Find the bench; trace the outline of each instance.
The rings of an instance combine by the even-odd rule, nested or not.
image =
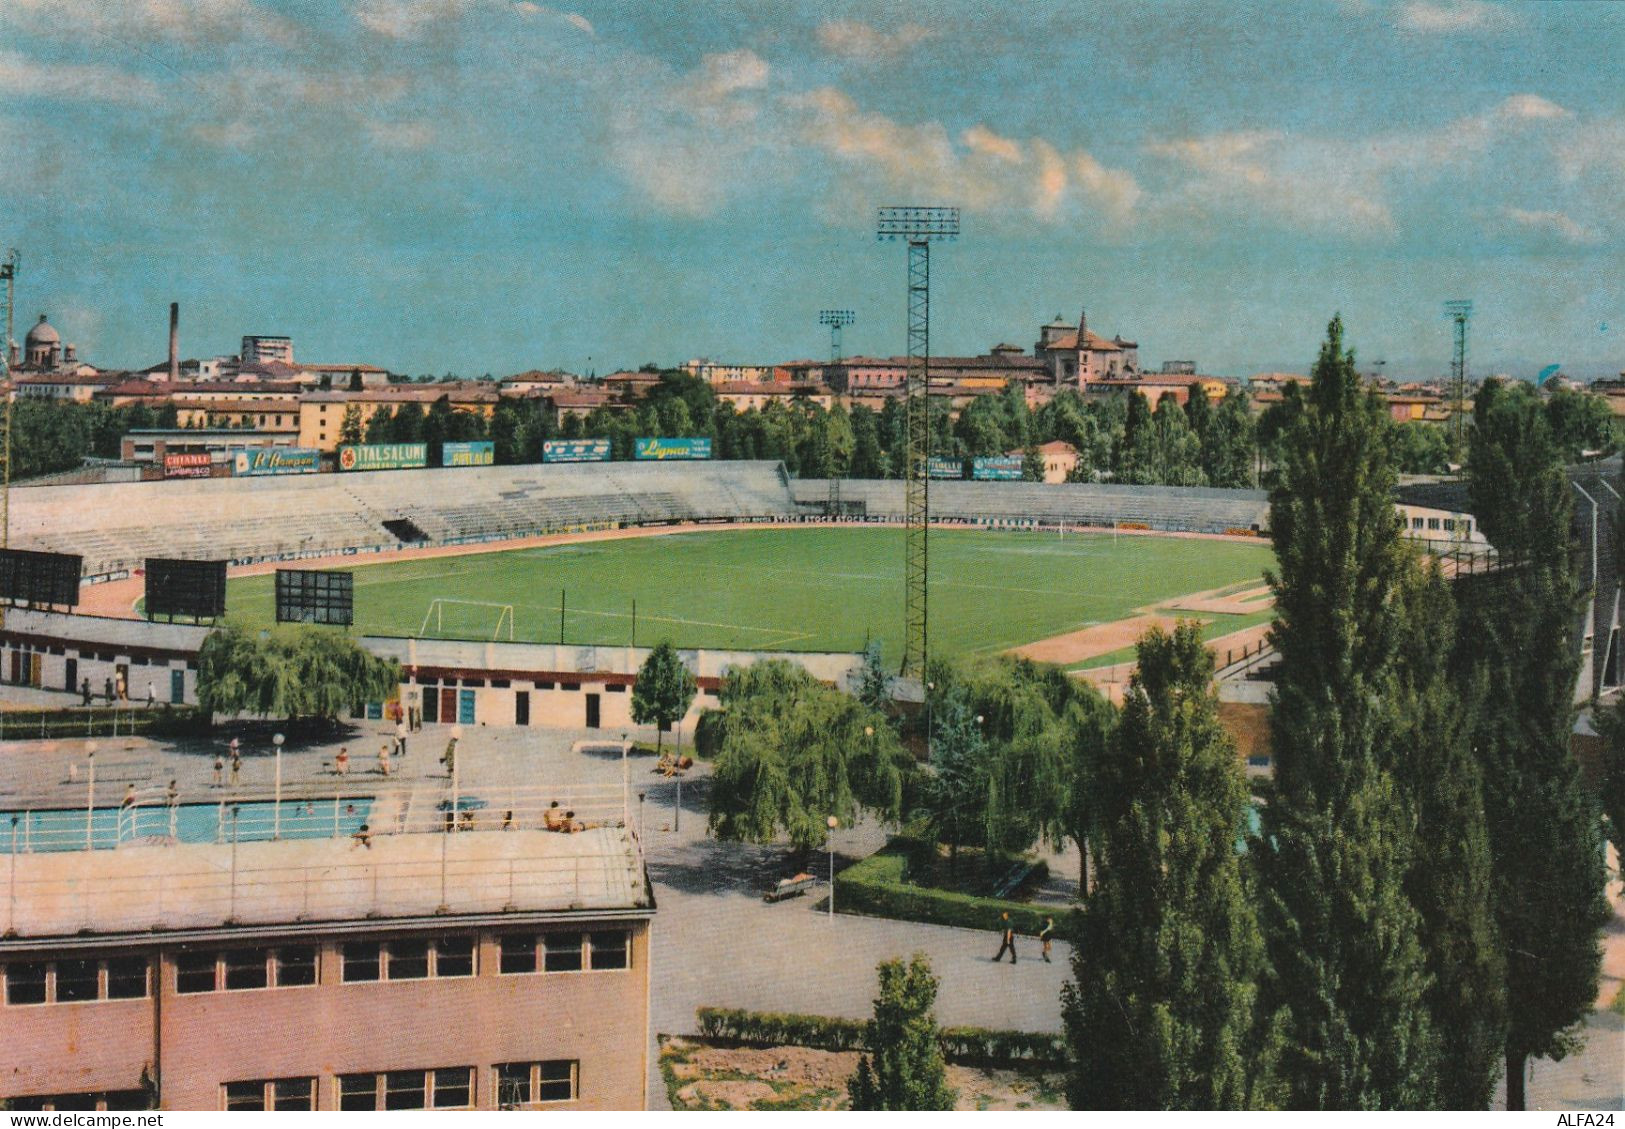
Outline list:
[[[993,887],[992,897],[998,899],[1005,898],[1022,884],[1035,868],[1033,863],[1018,863]]]
[[[814,886],[817,880],[814,876],[808,873],[801,873],[792,877],[779,880],[771,890],[764,894],[763,901],[771,903],[778,902],[787,898],[801,895]]]

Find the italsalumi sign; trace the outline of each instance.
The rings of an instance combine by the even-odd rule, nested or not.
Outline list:
[[[711,438],[638,438],[635,445],[635,458],[642,460],[678,460],[711,459]]]
[[[235,476],[316,473],[320,467],[320,453],[317,449],[286,447],[263,447],[229,452]]]
[[[427,463],[427,443],[408,443],[341,446],[338,450],[338,468],[342,471],[352,471],[425,467]]]
[[[543,462],[548,463],[559,463],[609,461],[611,457],[611,441],[605,438],[574,440],[544,440],[543,445]]]
[[[442,443],[442,466],[449,467],[494,465],[494,443],[490,441],[455,441]]]
[[[211,455],[207,452],[176,452],[163,455],[163,467],[165,477],[209,477],[211,473]]]

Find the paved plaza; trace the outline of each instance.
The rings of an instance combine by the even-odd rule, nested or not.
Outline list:
[[[1042,1031],[1061,1030],[1060,989],[1070,971],[1068,945],[1056,942],[1052,964],[1041,961],[1037,940],[1020,938],[1017,964],[992,963],[996,933],[826,913],[824,882],[807,896],[766,904],[760,895],[794,865],[784,847],[718,843],[705,835],[706,764],[683,777],[681,818],[675,807],[679,782],[658,776],[648,753],[623,759],[609,748],[577,748],[580,742],[618,743],[621,732],[476,727],[465,729],[456,760],[459,800],[476,802],[474,827],[496,827],[503,811],[531,797],[591,795],[618,808],[624,771],[629,821],[641,830],[658,907],[653,930],[651,1026],[660,1035],[694,1031],[695,1009],[705,1005],[866,1018],[871,1012],[877,962],[915,952],[926,953],[942,983],[936,1014],[942,1023]],[[372,794],[382,833],[389,831],[388,813],[433,812],[450,799],[453,783],[442,761],[451,728],[435,725],[408,735],[406,755],[391,758],[388,778],[378,772],[378,749],[392,741],[393,722],[353,722],[316,738],[294,730],[282,747],[282,784],[285,797]],[[161,791],[174,779],[181,803],[269,797],[275,785],[274,724],[244,721],[219,725],[210,739],[184,740],[97,737],[97,807],[115,807],[126,788]],[[1586,1050],[1562,1063],[1535,1063],[1529,1089],[1531,1108],[1613,1108],[1625,1104],[1625,1018],[1601,1010],[1592,1017]],[[85,739],[11,739],[0,762],[0,810],[83,807],[89,798]],[[872,822],[835,832],[836,866],[842,868],[884,844],[885,830]],[[236,735],[244,762],[237,785],[214,786],[214,762]],[[1053,858],[1049,897],[1063,897],[1075,889],[1076,855]],[[825,877],[830,856],[820,850],[805,860],[812,873]],[[664,1109],[665,1089],[651,1068],[650,1104]],[[342,779],[332,771],[339,748],[349,749],[350,771]],[[654,733],[633,728],[632,739],[653,741]],[[1625,918],[1616,918],[1612,932],[1625,931]]]

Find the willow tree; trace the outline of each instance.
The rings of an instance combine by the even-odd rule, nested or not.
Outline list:
[[[358,703],[387,700],[398,691],[402,673],[396,661],[373,656],[351,638],[330,629],[288,624],[268,631],[250,631],[233,622],[211,632],[200,647],[198,662],[198,702],[205,710],[216,713],[331,719]]]
[[[824,842],[830,815],[849,825],[863,812],[893,821],[901,813],[903,780],[910,761],[884,715],[825,685],[801,667],[784,660],[769,660],[730,670],[719,691],[720,706],[708,726],[708,741],[714,741],[715,758],[709,798],[709,827],[719,839],[766,843],[785,837],[796,850],[810,850]]]

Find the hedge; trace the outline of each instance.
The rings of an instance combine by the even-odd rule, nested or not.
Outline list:
[[[696,1010],[700,1035],[708,1039],[771,1046],[800,1046],[836,1051],[866,1050],[866,1021],[792,1013],[771,1013],[704,1007]],[[1065,1040],[1059,1035],[969,1027],[942,1028],[939,1037],[945,1057],[953,1062],[969,1065],[1004,1067],[1027,1065],[1059,1068],[1067,1062]]]
[[[1048,907],[1037,908],[1025,903],[967,894],[911,884],[906,879],[909,860],[916,852],[936,850],[932,844],[899,837],[875,854],[836,875],[836,904],[839,909],[889,918],[995,931],[1003,930],[1001,915],[1007,913],[1016,932],[1034,937],[1043,929],[1046,919],[1060,916],[1063,911]],[[1041,860],[1034,868],[1041,874],[1047,874],[1047,866]]]
[[[115,710],[98,708],[67,710],[27,709],[0,711],[0,738],[16,740],[47,738],[98,737],[143,735],[182,736],[200,735],[210,730],[210,720],[192,706],[147,708],[143,705]]]

